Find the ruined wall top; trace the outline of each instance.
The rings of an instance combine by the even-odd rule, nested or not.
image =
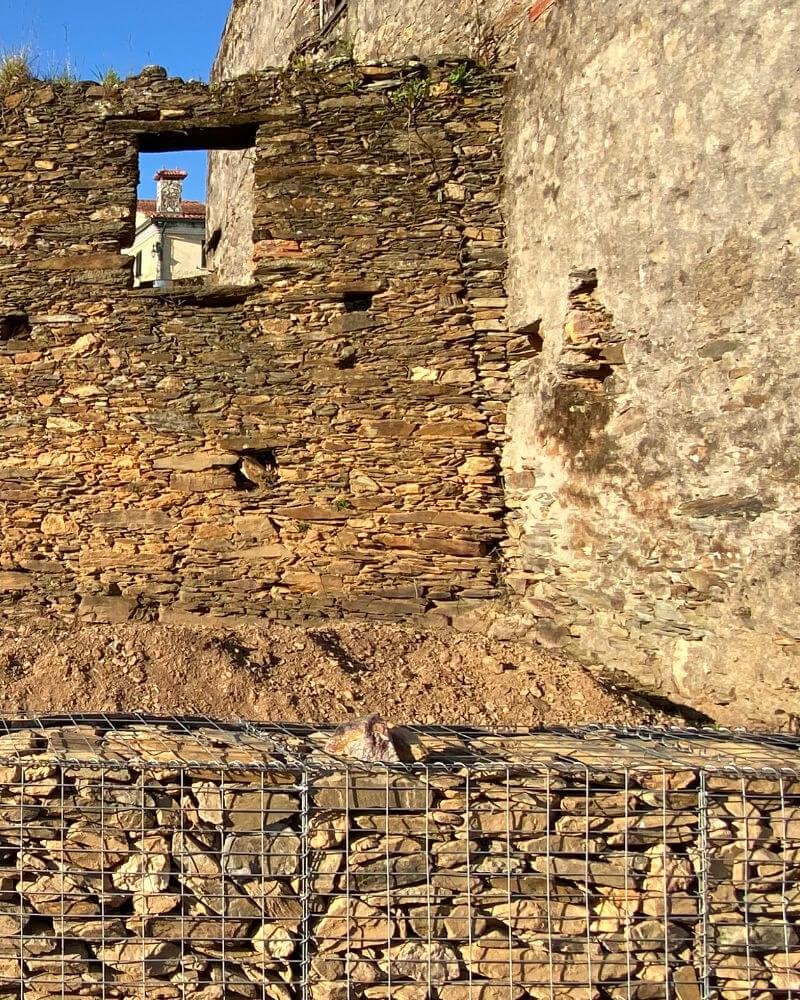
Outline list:
[[[318,73],[271,71],[212,86],[169,78],[155,67],[113,89],[87,83],[62,88],[39,82],[3,97],[0,170],[0,613],[114,620],[214,614],[282,617],[353,613],[404,616],[430,611],[448,615],[458,604],[497,596],[496,546],[504,531],[498,448],[503,434],[509,342],[503,317],[505,261],[501,207],[503,74],[473,72],[466,83],[453,65],[343,65]],[[251,248],[254,282],[246,286],[134,291],[130,256],[140,153],[212,147],[247,151],[253,165]]]

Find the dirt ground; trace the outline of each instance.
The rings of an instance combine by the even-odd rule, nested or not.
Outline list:
[[[389,723],[500,725],[569,725],[595,722],[620,723],[665,722],[671,719],[634,697],[601,682],[586,671],[543,650],[445,630],[426,632],[396,624],[333,623],[312,627],[272,623],[238,628],[205,628],[144,624],[120,626],[67,626],[48,623],[0,629],[0,713],[127,712],[199,714],[227,720],[338,722],[378,711]]]

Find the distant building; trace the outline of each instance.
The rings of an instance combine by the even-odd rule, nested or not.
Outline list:
[[[157,191],[156,200],[140,200],[137,204],[135,240],[131,248],[125,252],[134,256],[134,286],[139,287],[167,287],[175,281],[199,277],[207,273],[205,255],[205,227],[206,205],[201,202],[182,199],[182,184],[188,175],[186,171],[162,169],[156,173]]]

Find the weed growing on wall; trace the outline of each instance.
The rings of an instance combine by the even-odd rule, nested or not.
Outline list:
[[[389,100],[393,107],[404,110],[407,115],[409,127],[413,125],[419,112],[424,105],[430,93],[430,81],[425,78],[413,78],[406,81],[389,95]]]
[[[98,83],[105,88],[113,89],[121,85],[122,80],[120,74],[112,66],[103,70],[97,70]]]
[[[336,40],[330,50],[329,55],[331,59],[352,61],[354,57],[354,44],[353,40],[346,38],[341,38]]]
[[[51,66],[51,68],[44,74],[43,79],[47,82],[55,86],[68,86],[78,82],[78,75],[74,66],[69,59],[63,63]]]
[[[111,100],[115,98],[122,83],[122,79],[117,70],[111,67],[105,69],[97,68],[95,71],[98,83],[103,88],[106,99]]]
[[[302,55],[296,55],[289,61],[289,71],[296,74],[308,72],[311,68],[307,58]]]
[[[31,81],[34,77],[30,52],[25,48],[16,50],[0,53],[0,93],[7,93]]]
[[[475,80],[476,74],[474,68],[467,63],[461,63],[452,70],[447,79],[449,84],[455,89],[460,90],[466,90]]]

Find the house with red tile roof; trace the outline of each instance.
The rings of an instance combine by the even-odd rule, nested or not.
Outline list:
[[[200,277],[207,273],[205,254],[205,228],[206,206],[202,202],[182,199],[183,183],[188,175],[184,170],[161,169],[155,175],[157,190],[155,199],[137,201],[136,230],[133,244],[127,253],[134,257],[134,286],[139,287],[168,287],[177,281]]]

